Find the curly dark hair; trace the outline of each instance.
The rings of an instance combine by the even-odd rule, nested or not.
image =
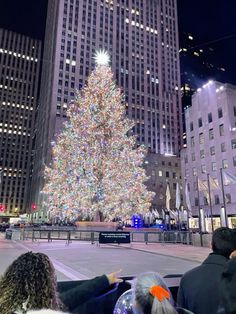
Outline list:
[[[40,253],[27,252],[18,257],[8,268],[0,281],[0,314],[11,314],[15,311],[21,311],[23,313],[31,309],[41,309],[45,308],[58,310],[61,306],[58,296],[57,295],[57,288],[56,277],[54,268],[47,255]]]

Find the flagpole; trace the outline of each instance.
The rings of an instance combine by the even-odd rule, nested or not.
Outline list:
[[[224,208],[225,218],[225,222],[227,228],[228,226],[228,220],[227,211],[225,197],[224,185],[223,176],[223,170],[224,169],[220,168],[221,182],[222,190],[223,202]]]
[[[208,172],[207,176],[208,188],[209,195],[209,199],[211,216],[211,226],[212,232],[214,231],[213,226],[213,218],[212,203],[211,196],[210,181],[209,176],[210,176]]]
[[[189,231],[189,218],[190,218],[188,206],[187,207],[187,227]],[[186,189],[187,183],[187,179],[185,177],[185,191]],[[184,193],[186,194],[186,192]],[[186,199],[186,195],[185,196]]]
[[[202,247],[203,245],[202,230],[201,214],[200,209],[200,198],[199,187],[198,183],[199,179],[198,181],[198,176],[196,176],[197,180],[197,187],[198,201],[198,205],[199,221],[199,225],[200,237],[200,241]]]

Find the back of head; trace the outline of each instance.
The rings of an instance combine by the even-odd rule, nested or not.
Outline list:
[[[224,271],[222,274],[220,286],[220,290],[221,304],[224,309],[224,312],[228,314],[235,313],[236,313],[236,257],[233,257],[226,265]]]
[[[5,273],[0,282],[0,313],[8,314],[18,310],[39,309],[45,308],[52,309],[58,309],[58,300],[56,296],[56,278],[54,268],[49,259],[44,253],[38,253],[28,252],[18,257],[8,268]]]
[[[231,229],[226,227],[222,227],[217,229],[213,232],[212,241],[212,249],[214,253],[225,256],[225,257],[229,258],[230,254],[235,250],[236,250],[236,233]]]
[[[170,292],[168,288],[163,280],[160,276],[153,272],[149,273],[144,273],[137,277],[136,282],[133,289],[134,297],[134,312],[138,314],[173,314],[177,313],[173,306],[174,303]]]

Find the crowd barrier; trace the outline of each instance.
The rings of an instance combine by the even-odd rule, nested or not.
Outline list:
[[[85,303],[81,304],[79,299],[77,304],[78,308],[78,312],[81,314],[94,314],[94,309],[96,309],[96,314],[112,314],[116,302],[121,295],[127,290],[131,288],[131,281],[136,278],[132,277],[122,277],[123,282],[118,285],[114,285],[110,286],[107,290],[102,292],[98,295],[92,299]],[[180,281],[182,275],[168,275],[164,277],[167,284],[173,296],[174,300],[176,300],[177,296],[178,289]],[[58,282],[58,289],[59,293],[61,293],[75,287],[75,286],[83,284],[86,281],[67,281],[65,282]],[[68,307],[70,307],[70,304],[64,304]]]
[[[46,240],[49,242],[56,240],[65,240],[68,244],[74,241],[88,241],[92,243],[99,243],[99,233],[102,231],[96,230],[79,230],[57,229],[35,229],[26,228],[19,231],[19,238],[22,240],[29,240],[36,241],[42,239]],[[185,231],[165,231],[161,232],[157,231],[142,231],[131,230],[123,232],[130,232],[130,242],[133,243],[137,242],[150,243],[167,243],[192,244],[192,233]]]

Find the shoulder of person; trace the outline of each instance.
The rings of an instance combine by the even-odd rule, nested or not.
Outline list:
[[[203,265],[200,265],[188,271],[182,276],[181,281],[182,282],[184,282],[186,280],[192,279],[190,278],[193,277],[201,270],[201,266]]]

